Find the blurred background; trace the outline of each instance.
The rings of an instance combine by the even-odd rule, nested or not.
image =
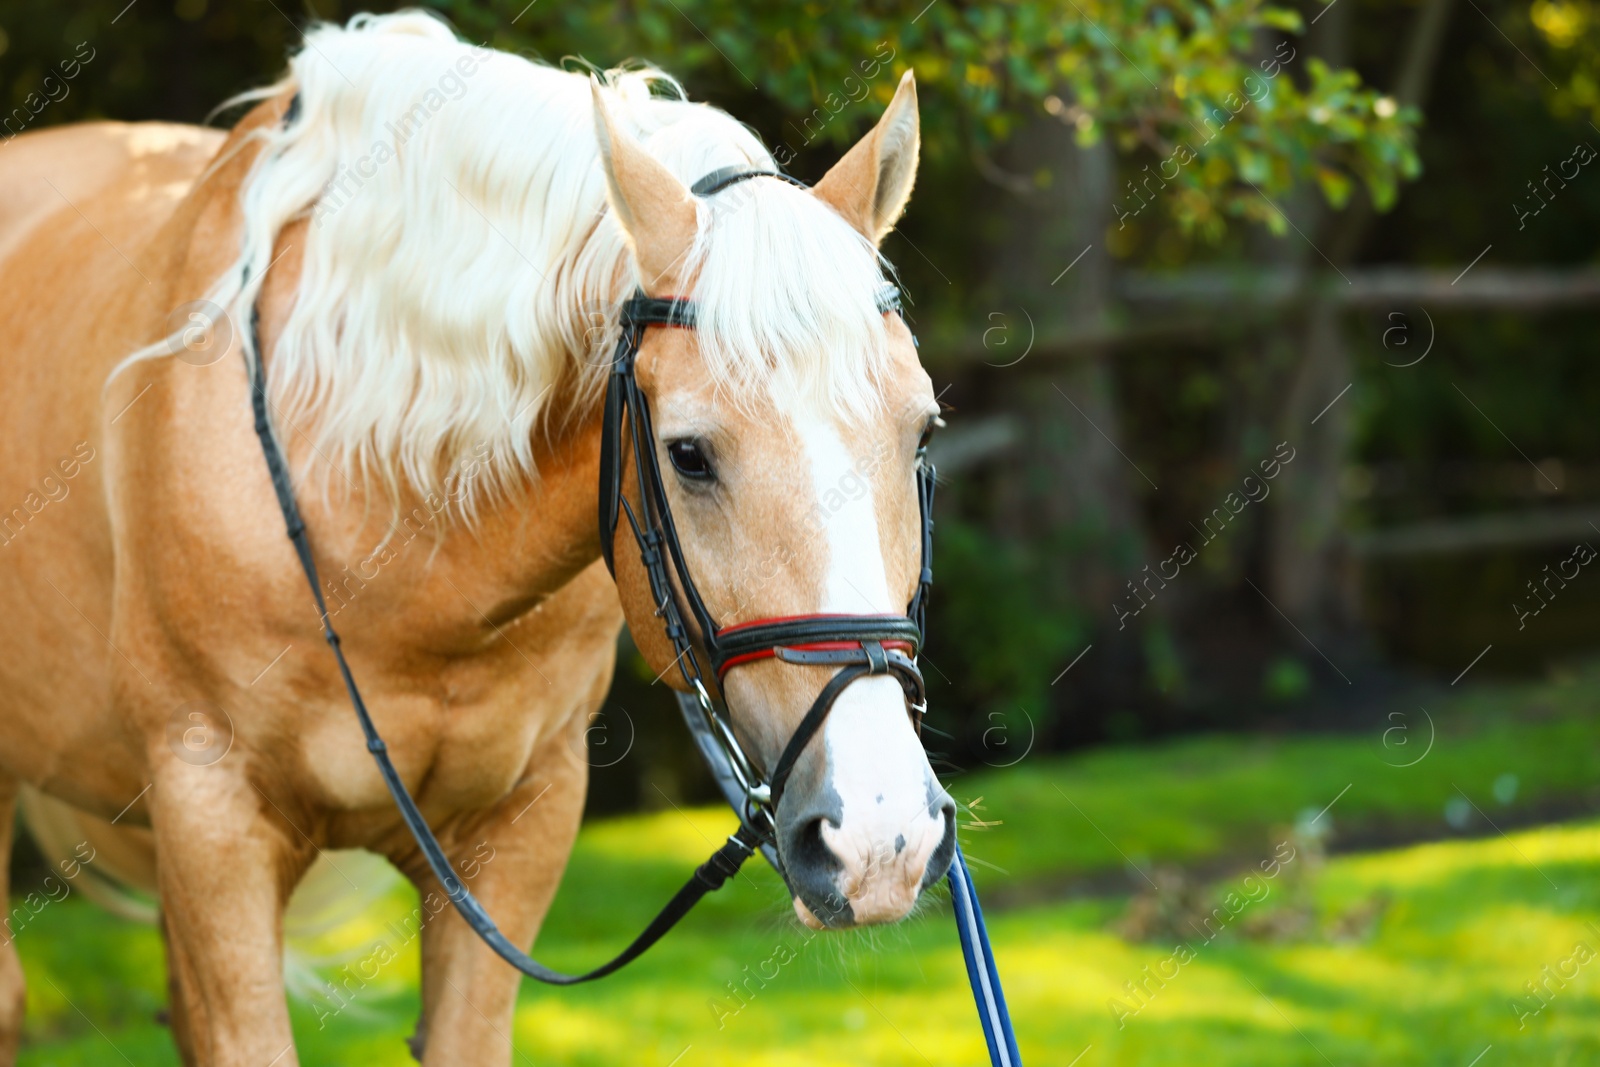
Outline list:
[[[1588,0],[1016,0],[1004,3],[471,0],[430,4],[467,38],[552,63],[651,61],[755,128],[793,175],[814,181],[873,121],[908,67],[921,90],[924,159],[909,213],[887,243],[949,424],[933,449],[940,476],[929,646],[930,750],[965,810],[963,836],[991,910],[1025,1057],[1033,1064],[1298,1063],[1600,1063],[1600,982],[1576,957],[1600,947],[1600,790],[1596,783],[1600,502],[1600,360],[1596,360],[1600,6]],[[784,943],[808,945],[764,870],[625,976],[583,991],[525,991],[516,1034],[520,1063],[972,1064],[982,1054],[944,904],[902,928],[819,944],[755,992],[742,976]],[[279,75],[305,24],[390,5],[280,0],[0,0],[0,134],[89,119],[204,121],[218,102]],[[663,691],[624,637],[616,684],[590,729],[590,822],[541,945],[556,965],[580,966],[620,944],[728,823]],[[162,964],[155,934],[71,899],[16,935],[31,975],[29,1064],[175,1060],[161,1026]],[[416,1006],[414,958],[332,1012],[337,969],[366,950],[406,892],[387,884],[376,905],[304,938],[292,963],[304,1063],[401,1062]],[[21,899],[44,871],[24,846],[12,888]]]

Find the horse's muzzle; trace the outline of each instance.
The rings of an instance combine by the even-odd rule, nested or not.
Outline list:
[[[908,819],[845,819],[836,795],[814,797],[791,817],[780,817],[778,828],[779,848],[798,917],[814,928],[838,928],[894,922],[908,916],[921,892],[946,874],[955,850],[955,804],[948,794],[930,778],[926,805],[918,804]]]

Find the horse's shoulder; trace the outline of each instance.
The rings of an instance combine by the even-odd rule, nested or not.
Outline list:
[[[194,176],[215,153],[225,137],[225,132],[187,125],[156,122],[138,123],[92,122],[25,133],[8,141],[0,153],[0,188],[4,189],[8,215],[20,200],[60,203],[61,196],[74,203],[141,170],[169,179]]]
[[[203,161],[213,155],[227,132],[179,123],[98,121],[67,125],[23,133],[5,142],[5,150],[0,153],[0,177],[11,178],[19,171],[36,172],[45,166],[56,172],[80,163],[110,170],[88,175],[61,173],[59,178],[68,183],[91,181],[103,182],[114,179],[116,167],[160,157]]]

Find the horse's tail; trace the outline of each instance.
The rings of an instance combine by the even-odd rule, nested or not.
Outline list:
[[[19,797],[24,823],[53,872],[75,870],[68,883],[109,912],[135,921],[153,923],[158,915],[154,834],[148,828],[117,824],[84,812],[28,786],[23,786]]]
[[[24,823],[53,871],[76,872],[67,879],[71,887],[112,913],[138,922],[154,924],[159,916],[155,835],[147,828],[115,823],[85,812],[26,785],[21,790],[20,805]],[[320,984],[318,972],[335,968],[354,956],[348,937],[339,930],[393,890],[400,876],[382,858],[366,852],[321,853],[297,886],[284,915],[285,977],[291,991],[306,997]]]

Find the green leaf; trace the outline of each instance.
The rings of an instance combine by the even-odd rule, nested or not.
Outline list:
[[[1304,21],[1298,12],[1290,9],[1275,7],[1265,7],[1260,12],[1259,21],[1263,25],[1282,30],[1288,33],[1299,35],[1304,33]]]
[[[1316,179],[1328,203],[1336,209],[1341,208],[1347,203],[1352,189],[1352,182],[1348,176],[1334,169],[1327,167],[1319,167],[1316,173]]]

